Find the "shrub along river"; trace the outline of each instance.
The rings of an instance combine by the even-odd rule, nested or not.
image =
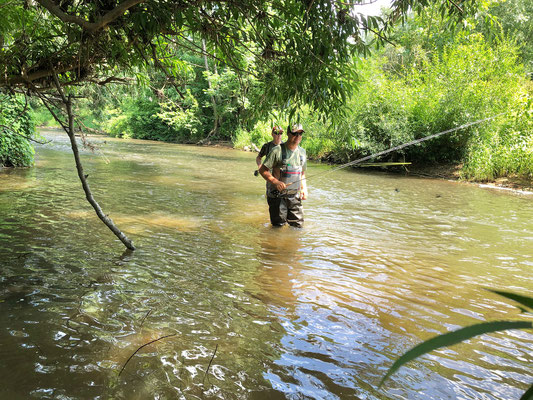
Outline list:
[[[432,353],[402,367],[379,391],[376,385],[396,358],[417,343],[439,334],[484,321],[531,319],[509,301],[483,289],[496,288],[531,295],[533,287],[533,198],[452,182],[343,170],[309,179],[305,229],[270,228],[262,178],[253,176],[255,154],[232,150],[98,137],[91,139],[100,149],[81,153],[91,189],[103,208],[139,249],[130,253],[98,219],[83,195],[66,134],[45,130],[49,144],[36,146],[36,166],[28,169],[5,169],[0,172],[0,398],[5,399],[210,399],[517,399],[533,382],[533,333],[524,331],[490,334]],[[310,164],[307,176],[317,175],[332,167]],[[174,335],[143,347],[127,362],[138,347],[166,335]]]

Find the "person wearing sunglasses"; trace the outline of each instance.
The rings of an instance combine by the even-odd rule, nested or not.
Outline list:
[[[271,141],[266,143],[262,146],[258,155],[256,158],[256,162],[258,169],[262,163],[262,158],[268,155],[272,149],[274,147],[282,143],[282,139],[283,129],[279,126],[274,126],[271,131],[272,139]],[[258,171],[253,174],[256,176]]]
[[[303,227],[303,211],[302,200],[307,199],[307,189],[305,175],[307,164],[306,151],[299,145],[302,140],[304,130],[300,124],[294,124],[288,131],[288,138],[286,142],[272,149],[259,169],[259,174],[271,185],[267,185],[267,200],[269,207],[270,221],[273,226],[282,226],[286,223],[297,228]]]

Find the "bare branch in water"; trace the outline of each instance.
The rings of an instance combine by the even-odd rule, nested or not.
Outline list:
[[[214,352],[207,368],[205,372],[204,377],[202,383],[203,384],[207,375],[212,362],[215,356],[216,352],[218,348],[218,344],[217,344]]]
[[[62,100],[65,109],[67,118],[66,122],[62,122],[47,103],[45,98],[38,94],[45,105],[55,118],[62,126],[69,137],[78,175],[87,199],[94,209],[97,215],[100,219],[121,241],[129,250],[136,250],[130,239],[117,227],[109,216],[105,214],[100,206],[93,196],[87,181],[87,177],[84,173],[75,136],[74,123],[75,118],[72,109],[72,95],[66,96],[60,83],[57,74],[53,75],[58,94]]]
[[[142,328],[143,324],[146,319],[151,313],[153,310],[154,309],[150,309],[146,314],[141,321],[139,328]]]
[[[136,353],[144,347],[153,343],[169,337],[175,336],[177,335],[175,332],[174,334],[170,334],[151,341],[141,346],[131,355],[123,366],[120,372],[119,371],[119,376],[121,375],[124,369],[130,360],[133,358]]]

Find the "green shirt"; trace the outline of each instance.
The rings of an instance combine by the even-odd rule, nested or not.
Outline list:
[[[282,150],[281,146],[286,146],[286,160],[287,164],[297,167],[302,166],[302,172],[305,172],[307,167],[306,150],[299,146],[292,152],[284,143],[273,147],[263,163],[277,180],[280,176],[279,169],[283,166],[282,159]],[[271,192],[276,189],[271,185],[267,185],[267,196],[272,197]]]

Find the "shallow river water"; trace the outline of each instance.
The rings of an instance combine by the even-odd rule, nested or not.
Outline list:
[[[531,320],[510,301],[489,292],[484,288],[509,290],[526,295],[533,293],[533,196],[511,194],[453,182],[344,170],[317,176],[332,167],[310,164],[308,172],[309,199],[305,203],[305,229],[269,227],[263,179],[253,176],[255,154],[220,148],[209,148],[107,138],[91,138],[100,150],[81,152],[91,189],[104,210],[139,248],[130,253],[98,219],[83,195],[66,135],[47,130],[51,144],[37,146],[35,168],[0,171],[0,399],[512,399],[517,399],[533,382],[533,331],[512,331],[487,335],[431,353],[404,366],[380,389],[376,387],[388,368],[406,350],[432,336],[484,321]],[[142,347],[130,358],[139,347],[166,335],[173,335]]]

